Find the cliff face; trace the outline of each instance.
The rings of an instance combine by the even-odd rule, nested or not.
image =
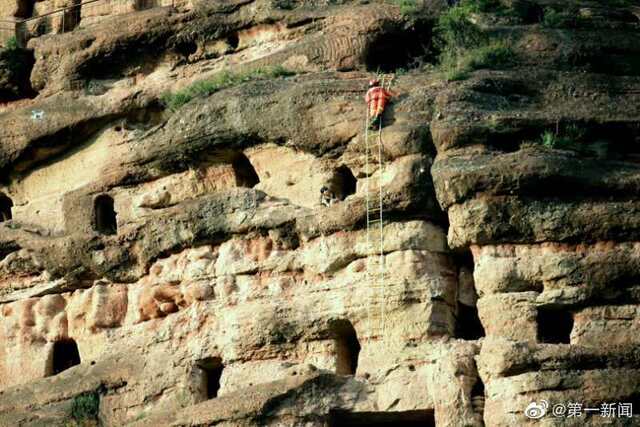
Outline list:
[[[22,23],[28,49],[5,49],[0,60],[0,166],[0,392],[0,425],[271,426],[426,426],[603,425],[602,417],[528,419],[523,412],[531,402],[599,404],[610,402],[640,403],[639,302],[640,248],[640,166],[640,22],[633,2],[504,1],[475,9],[465,18],[475,31],[510,44],[508,67],[479,66],[450,79],[434,64],[440,44],[431,42],[438,17],[452,12],[446,1],[431,1],[407,11],[407,4],[245,0],[190,3],[104,3],[101,10],[88,5]],[[397,71],[392,89],[396,93],[381,131],[365,131],[367,81],[378,71]],[[6,2],[4,14],[38,16],[61,5],[46,1],[34,5]],[[336,198],[328,207],[319,203],[321,187],[328,187]],[[372,220],[381,204],[384,220],[367,226],[367,206]],[[632,425],[637,419],[623,417],[618,425]]]

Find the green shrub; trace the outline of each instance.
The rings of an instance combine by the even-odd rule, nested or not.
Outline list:
[[[489,35],[473,22],[473,15],[486,8],[497,7],[495,2],[488,0],[484,2],[472,1],[463,1],[457,6],[451,8],[440,16],[435,27],[436,41],[436,46],[440,51],[439,60],[441,69],[445,74],[448,80],[458,80],[466,78],[469,72],[477,69],[488,68],[493,69],[506,67],[513,64],[514,53],[508,40],[497,40]]]
[[[544,13],[542,23],[543,26],[549,28],[559,28],[569,26],[571,20],[573,20],[569,16],[550,7],[544,8]]]
[[[198,81],[186,88],[177,92],[171,93],[168,92],[161,95],[160,99],[163,104],[172,111],[175,111],[195,98],[198,97],[208,96],[222,89],[253,80],[289,76],[295,73],[281,66],[273,66],[275,67],[259,68],[247,72],[235,73],[227,71],[221,72],[209,79]]]
[[[74,397],[71,408],[71,416],[75,421],[80,422],[92,420],[96,420],[98,418],[99,406],[99,396],[98,392],[90,392],[92,393],[87,393]]]
[[[545,131],[541,136],[541,144],[547,148],[552,149],[556,147],[556,141],[557,141],[555,133],[554,133],[550,131]]]
[[[578,8],[574,5],[561,10],[558,10],[552,7],[545,7],[542,22],[542,26],[549,28],[566,28],[587,27],[595,25],[588,17],[581,15]]]
[[[7,39],[6,43],[4,47],[4,50],[15,50],[19,49],[17,38],[14,36],[13,36],[8,39]]]
[[[397,3],[399,3],[400,10],[401,14],[406,15],[413,15],[418,14],[421,8],[415,0],[397,0]]]
[[[504,41],[493,41],[488,44],[472,49],[467,49],[451,56],[447,55],[442,57],[441,67],[449,81],[465,79],[471,71],[482,69],[498,69],[508,67],[514,63],[514,54],[510,45]]]
[[[401,14],[404,16],[414,16],[419,14],[423,9],[423,5],[424,5],[423,1],[419,0],[390,0],[390,3],[397,5],[400,9]]]
[[[448,51],[452,51],[470,48],[486,42],[487,37],[481,29],[475,24],[471,20],[473,14],[477,11],[476,7],[467,3],[463,3],[459,5],[451,8],[440,16],[434,30],[436,36],[435,41],[436,46],[443,52]]]
[[[17,80],[24,79],[28,79],[33,63],[33,55],[30,55],[28,51],[19,47],[16,37],[12,37],[7,40],[5,45],[0,50],[0,62],[4,63],[6,68],[10,70]]]
[[[593,150],[590,144],[585,143],[586,133],[585,129],[575,124],[573,124],[555,131],[557,132],[546,131],[541,134],[540,141],[543,146],[550,149],[562,149],[585,153],[585,154]]]
[[[476,13],[491,13],[494,17],[507,18],[509,19],[511,23],[526,23],[532,19],[532,14],[535,15],[534,6],[535,4],[531,2],[522,2],[516,1],[510,2],[506,2],[498,0],[464,0],[460,3],[466,4]]]

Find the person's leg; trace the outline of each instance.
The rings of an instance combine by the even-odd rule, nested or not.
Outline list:
[[[370,129],[377,129],[380,125],[381,115],[375,115],[371,120],[369,125]]]
[[[385,108],[385,104],[384,100],[379,100],[376,105],[376,108],[374,116],[375,116],[375,122],[376,123],[371,126],[375,126],[376,129],[380,129],[383,125],[383,119]]]
[[[368,125],[370,129],[371,129],[376,118],[376,114],[377,108],[375,104],[375,99],[368,104]]]

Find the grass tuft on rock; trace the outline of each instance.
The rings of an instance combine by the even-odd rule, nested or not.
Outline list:
[[[296,73],[281,66],[260,68],[245,72],[235,72],[224,71],[208,79],[198,81],[186,88],[176,92],[167,92],[161,95],[160,101],[171,111],[175,111],[195,98],[208,96],[220,90],[245,82],[256,80],[281,77],[294,75]]]
[[[546,131],[541,134],[540,141],[543,146],[550,149],[567,149],[577,151],[584,142],[586,135],[586,130],[575,124],[564,127],[560,127],[554,132],[550,131]]]
[[[601,139],[589,140],[587,130],[576,124],[572,124],[564,127],[559,127],[554,131],[547,130],[541,134],[538,143],[550,150],[565,150],[572,151],[583,156],[589,156],[599,158],[606,158],[609,152],[610,146],[609,141]]]
[[[71,407],[71,418],[78,425],[91,425],[96,423],[98,418],[100,398],[98,391],[82,394],[74,397]]]

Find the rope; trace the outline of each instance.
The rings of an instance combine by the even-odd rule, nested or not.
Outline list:
[[[371,258],[368,253],[371,247],[370,228],[370,181],[369,158],[370,149],[369,144],[369,121],[370,119],[368,106],[367,105],[364,124],[365,130],[365,167],[367,178],[365,182],[366,204],[366,247],[365,251],[367,254],[367,274],[367,284],[371,276]],[[369,301],[367,305],[367,316],[369,333],[367,339],[369,344],[374,331],[372,323],[372,307],[375,295],[375,288],[369,285],[369,293],[368,297]]]

